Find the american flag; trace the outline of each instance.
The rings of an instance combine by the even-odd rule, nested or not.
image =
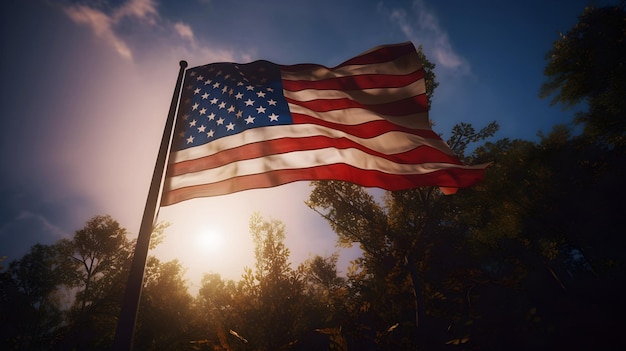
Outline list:
[[[420,186],[437,186],[451,188],[467,187],[481,181],[486,165],[463,166],[449,148],[430,127],[423,69],[412,42],[377,47],[332,68],[312,64],[280,65],[263,60],[245,64],[217,63],[191,68],[186,71],[161,205],[169,205],[192,198],[222,195],[250,189],[272,187],[296,181],[329,179],[349,181],[364,186],[395,190],[407,189]]]

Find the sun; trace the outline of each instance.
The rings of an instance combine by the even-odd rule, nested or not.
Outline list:
[[[208,229],[204,229],[198,232],[196,236],[196,244],[198,249],[203,251],[218,252],[223,248],[224,240],[223,236],[220,230],[213,228]]]

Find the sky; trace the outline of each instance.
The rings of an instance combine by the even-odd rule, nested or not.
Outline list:
[[[204,0],[3,0],[0,5],[0,202],[0,256],[7,256],[4,264],[21,257],[34,243],[51,244],[62,238],[69,238],[93,216],[109,214],[129,231],[130,239],[137,236],[160,141],[181,59],[193,67],[214,62],[247,62],[263,59],[282,64],[315,63],[332,67],[375,46],[409,41],[422,46],[427,57],[436,65],[437,87],[429,116],[436,123],[433,129],[447,139],[454,124],[465,122],[479,128],[494,120],[501,126],[495,138],[519,138],[536,141],[538,131],[549,132],[554,124],[570,122],[576,110],[564,110],[537,96],[544,78],[545,56],[560,33],[570,29],[589,2],[585,0],[473,0],[395,0],[308,0],[226,1]],[[293,267],[313,255],[329,256],[337,251],[335,234],[320,216],[304,204],[311,190],[309,182],[299,182],[279,187],[188,201],[160,209],[158,220],[170,223],[164,242],[151,253],[163,261],[178,259],[185,268],[190,291],[198,290],[202,273],[215,272],[228,279],[239,280],[245,266],[254,267],[253,244],[248,228],[249,217],[257,210],[264,218],[282,220],[288,229],[285,243],[290,250]],[[339,269],[345,273],[349,260],[358,256],[358,249],[341,250]],[[609,0],[595,2],[596,6],[613,4]]]

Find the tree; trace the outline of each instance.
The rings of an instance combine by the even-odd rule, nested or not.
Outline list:
[[[357,293],[369,299],[364,308],[371,312],[368,328],[378,331],[378,343],[386,343],[387,347],[414,347],[418,341],[422,344],[427,337],[433,339],[432,322],[422,322],[429,317],[425,307],[442,297],[441,286],[433,285],[434,281],[426,277],[436,274],[431,263],[434,250],[442,250],[447,246],[437,245],[446,229],[442,224],[445,220],[444,212],[450,201],[434,187],[426,187],[403,191],[387,192],[381,204],[376,201],[373,195],[361,187],[349,183],[333,181],[313,182],[314,188],[307,204],[327,219],[338,236],[339,242],[344,245],[359,244],[363,251],[364,258],[358,261],[363,270],[360,275],[368,281],[358,283],[362,290]],[[449,143],[458,155],[470,164],[473,159],[463,156],[468,144],[490,137],[497,129],[497,124],[493,123],[478,131],[468,124],[456,125]],[[398,322],[400,327],[385,341],[381,339],[386,330]],[[394,335],[400,335],[403,330],[405,335],[393,341]],[[418,333],[414,332],[419,323]]]
[[[8,271],[2,275],[2,309],[5,320],[3,326],[8,329],[3,341],[13,349],[46,349],[52,346],[55,336],[61,327],[64,316],[62,309],[62,293],[61,289],[64,282],[64,272],[59,259],[59,253],[56,246],[36,244],[20,259],[10,263]]]
[[[587,135],[601,140],[612,145],[623,144],[626,131],[626,67],[624,60],[626,53],[626,19],[625,2],[621,1],[620,5],[598,8],[592,5],[587,7],[579,18],[579,22],[565,34],[561,33],[559,39],[554,42],[553,47],[545,56],[549,61],[544,71],[547,81],[541,86],[540,97],[547,97],[554,94],[552,102],[571,106],[584,101],[588,106],[588,111],[578,114],[576,121],[584,125],[584,130]]]
[[[93,350],[110,348],[128,273],[134,242],[128,239],[126,230],[109,216],[95,216],[70,239],[62,239],[52,245],[34,245],[24,257],[11,263],[7,271],[0,274],[0,324],[2,332],[0,340],[12,349],[74,349],[78,350],[85,349]],[[162,264],[157,261],[149,267],[154,274],[149,275],[146,297],[150,298],[160,285],[172,288],[169,297],[187,294],[180,277],[181,267],[175,263]],[[160,243],[162,232],[169,224],[161,223],[156,226],[151,248]],[[153,309],[177,309],[171,305],[159,306]],[[167,299],[173,303],[177,303],[185,299]]]
[[[308,314],[311,319],[312,323],[316,324],[316,328],[338,328],[345,324],[344,318],[347,318],[346,301],[348,299],[347,284],[346,279],[338,275],[337,262],[339,257],[337,253],[328,257],[324,257],[317,255],[305,261],[298,269],[303,277],[307,306],[310,311]]]
[[[189,347],[189,343],[195,336],[191,327],[193,320],[192,306],[193,300],[187,291],[187,287],[183,277],[184,269],[177,260],[163,262],[153,257],[149,257],[147,264],[138,317],[134,347],[139,350],[181,350]]]
[[[239,282],[237,295],[233,300],[233,308],[236,316],[226,327],[235,333],[237,342],[230,345],[237,347],[244,346],[238,341],[245,340],[246,349],[263,350],[277,350],[295,340],[302,331],[309,329],[307,314],[304,308],[304,284],[297,270],[292,269],[289,262],[289,251],[284,244],[285,236],[285,227],[283,223],[277,220],[266,221],[256,212],[250,219],[250,231],[255,244],[255,269],[246,268],[243,276],[243,280]]]
[[[81,230],[76,231],[72,239],[63,239],[56,243],[63,257],[63,264],[68,275],[68,287],[76,291],[75,300],[70,311],[68,327],[68,331],[61,343],[62,347],[75,347],[79,349],[105,349],[109,347],[113,337],[117,318],[119,314],[120,305],[130,264],[134,242],[128,239],[126,229],[108,215],[92,217]]]
[[[229,331],[233,328],[237,329],[236,325],[239,321],[238,314],[239,312],[237,307],[243,303],[242,299],[238,299],[240,293],[237,289],[235,282],[231,280],[224,281],[218,273],[205,273],[202,279],[201,287],[195,300],[195,307],[198,312],[196,335],[194,342],[201,344],[206,344],[213,345],[216,350],[219,346],[228,350],[230,344],[240,345],[241,340],[228,337]]]

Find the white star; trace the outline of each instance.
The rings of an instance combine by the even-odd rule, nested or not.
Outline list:
[[[278,118],[279,116],[273,113],[270,116],[269,114],[270,121],[278,121]]]
[[[240,81],[240,82],[237,83],[237,86],[243,86],[244,84],[244,83]]]
[[[244,95],[240,92],[238,92],[235,96],[236,99],[241,99],[243,96]]]
[[[215,116],[216,116],[215,113],[212,113],[207,116],[209,120],[214,120]]]
[[[265,97],[266,93],[265,95],[265,92],[259,91],[258,93],[257,91],[257,96],[260,97]]]
[[[230,130],[234,130],[235,125],[231,122],[232,123],[230,123],[225,127],[227,127],[227,131]]]
[[[205,78],[201,75],[196,78],[198,82],[199,81],[200,81],[204,79]]]
[[[193,143],[194,139],[193,135],[192,137],[191,135],[190,137],[186,139],[187,144]]]
[[[254,103],[255,102],[250,99],[246,100],[248,101],[245,101],[246,106],[252,106]]]
[[[222,89],[222,93],[226,93],[228,91],[228,87],[226,86],[225,85]]]
[[[246,86],[247,91],[253,91],[254,89],[255,88],[251,85],[247,85],[249,86]]]
[[[190,127],[194,127],[196,125],[197,121],[195,119],[193,120],[189,123]]]
[[[214,99],[210,100],[210,102],[213,106],[213,104],[217,104],[218,101],[220,101],[216,98],[212,98]]]
[[[204,84],[205,85],[207,85],[212,83],[212,81],[213,80],[209,79],[205,81]]]
[[[192,110],[196,110],[199,106],[199,105],[200,104],[196,103],[192,106]]]
[[[213,137],[214,133],[215,132],[211,129],[207,134],[207,137]]]
[[[182,119],[186,121],[188,119],[189,115],[190,114],[186,114],[182,116]]]
[[[275,100],[271,99],[267,101],[270,106],[276,106],[276,102],[277,103]]]
[[[204,132],[206,128],[204,125],[202,125],[198,128],[197,128],[199,133],[202,132]]]
[[[199,94],[200,90],[200,88],[196,88],[194,91],[194,95],[197,94]]]
[[[209,95],[210,94],[205,92],[202,96],[202,99],[207,99]]]
[[[261,106],[255,109],[258,111],[256,112],[260,114],[261,113],[265,113],[266,108],[265,108]]]
[[[273,88],[269,87],[268,87],[265,89],[269,92],[273,92],[274,91]]]
[[[196,75],[196,73],[197,72],[193,71],[190,73],[190,77],[191,75],[192,77]]]
[[[224,102],[222,102],[218,105],[219,109],[225,108],[226,103]]]
[[[230,114],[231,113],[235,111],[235,107],[231,105],[227,110]]]
[[[238,110],[235,115],[236,115],[236,118],[240,118],[242,117],[242,113],[244,113],[240,110]]]
[[[221,85],[219,84],[221,83],[217,82],[213,84],[213,88],[217,88]]]
[[[254,120],[255,118],[251,116],[248,116],[245,120],[247,125],[248,124],[254,123]]]
[[[217,122],[217,125],[222,125],[224,123],[224,119],[220,117],[216,122]]]
[[[199,112],[200,116],[201,115],[205,114],[207,110],[205,109],[207,108],[202,108]]]

